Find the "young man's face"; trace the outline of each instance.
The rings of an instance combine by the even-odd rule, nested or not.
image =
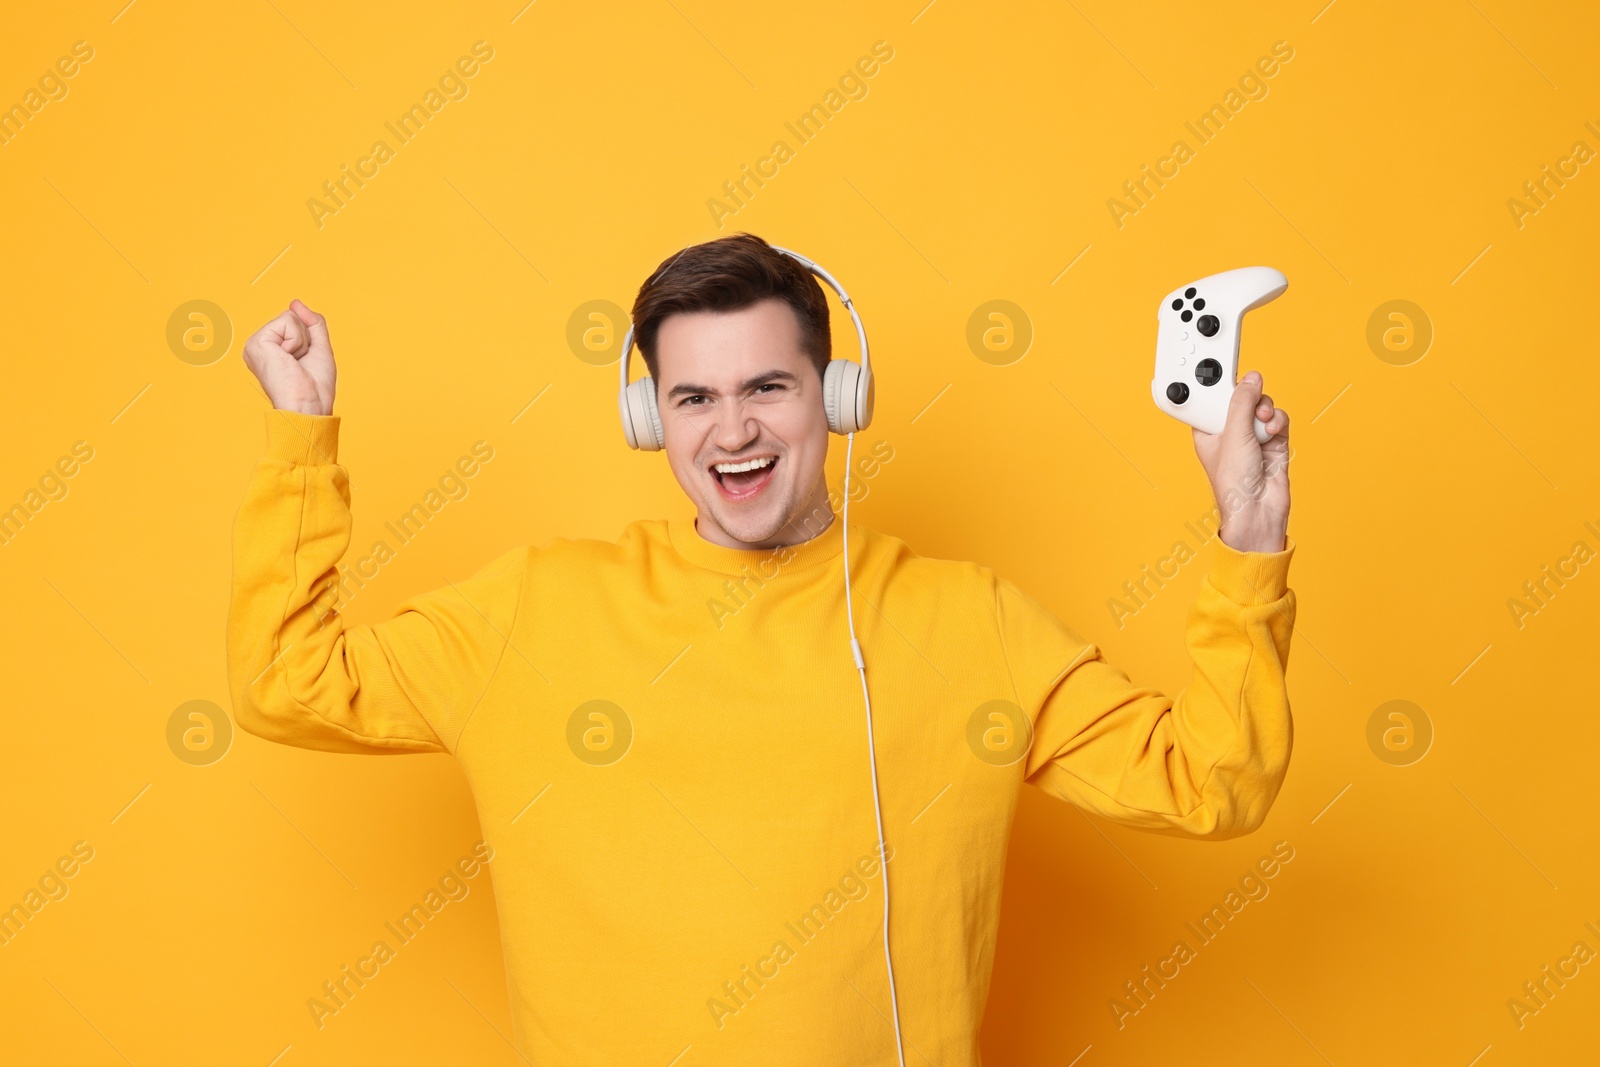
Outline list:
[[[698,532],[707,540],[730,547],[771,548],[806,540],[820,532],[831,518],[823,473],[828,436],[820,374],[802,348],[799,321],[787,303],[773,297],[737,311],[678,313],[663,320],[656,341],[657,391],[668,459],[676,479],[698,509]],[[753,463],[745,472],[725,469]]]

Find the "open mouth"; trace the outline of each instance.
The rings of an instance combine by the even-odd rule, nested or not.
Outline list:
[[[724,498],[736,502],[750,501],[771,481],[779,459],[771,454],[734,462],[721,462],[713,464],[710,469]]]

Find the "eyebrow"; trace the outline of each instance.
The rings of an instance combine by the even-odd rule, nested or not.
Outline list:
[[[739,391],[748,392],[762,385],[777,381],[798,382],[796,376],[790,372],[782,370],[773,370],[748,379],[740,384]],[[690,383],[678,383],[668,393],[669,400],[685,395],[716,395],[716,390],[707,386]]]

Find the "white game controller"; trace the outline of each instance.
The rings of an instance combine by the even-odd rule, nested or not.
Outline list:
[[[1222,431],[1236,382],[1242,320],[1244,313],[1276,298],[1287,289],[1287,279],[1280,271],[1263,265],[1230,270],[1203,278],[1166,295],[1158,310],[1158,337],[1152,396],[1160,410],[1201,431],[1214,434]],[[1262,421],[1253,418],[1256,439],[1263,444],[1270,440]]]

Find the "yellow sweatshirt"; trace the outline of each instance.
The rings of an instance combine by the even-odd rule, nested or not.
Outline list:
[[[339,418],[275,412],[234,531],[235,569],[227,639],[230,684],[238,725],[271,741],[341,753],[449,752],[465,769],[489,845],[517,1044],[537,1064],[887,1065],[895,1061],[881,929],[884,870],[878,861],[861,687],[848,644],[839,528],[777,552],[729,549],[700,539],[692,524],[648,519],[628,525],[616,543],[564,539],[508,552],[471,577],[407,601],[380,626],[349,626],[327,608],[352,528],[348,476],[336,459]],[[1284,677],[1296,604],[1285,578],[1292,551],[1241,554],[1220,542],[1187,624],[1194,681],[1174,699],[1133,683],[1092,645],[989,567],[920,557],[898,539],[855,526],[849,544],[856,619],[873,705],[891,900],[891,939],[908,1064],[972,1065],[991,972],[1006,850],[1019,788],[1024,780],[1103,818],[1157,832],[1213,838],[1249,833],[1262,823],[1285,777],[1293,733]]]

